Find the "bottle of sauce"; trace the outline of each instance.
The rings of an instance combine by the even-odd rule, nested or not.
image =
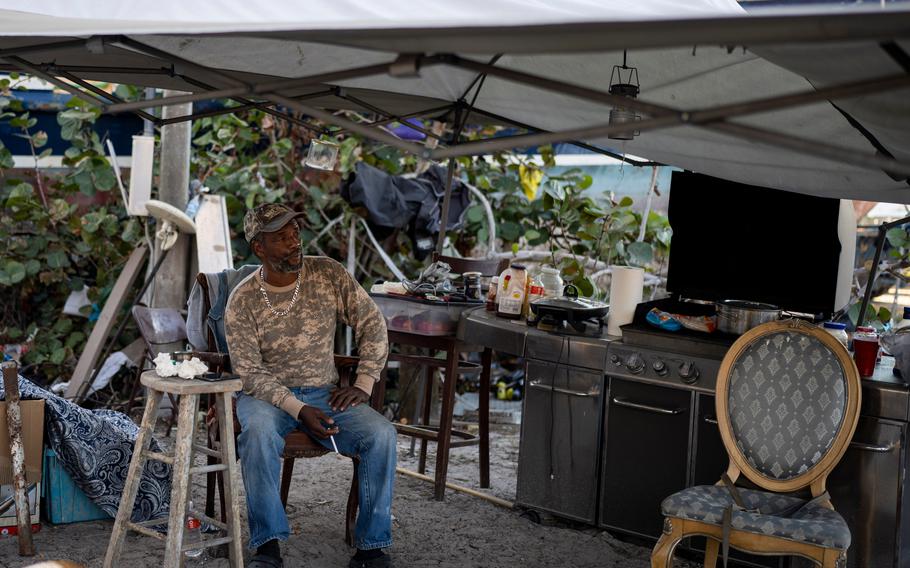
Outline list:
[[[499,288],[497,294],[498,305],[497,310],[497,315],[510,319],[520,319],[522,315],[528,286],[528,274],[525,266],[521,264],[513,264],[500,275]]]
[[[545,296],[545,289],[541,279],[541,275],[538,274],[531,278],[528,288],[527,301],[526,319],[529,325],[536,325],[537,321],[537,315],[532,311],[530,306],[533,301],[544,298]]]
[[[490,282],[487,294],[485,307],[486,311],[497,312],[497,297],[499,282],[499,276],[493,276]]]

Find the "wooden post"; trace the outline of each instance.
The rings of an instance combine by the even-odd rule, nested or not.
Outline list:
[[[192,121],[185,121],[180,123],[167,125],[161,128],[159,170],[158,199],[171,205],[182,211],[186,208],[189,194],[189,177]],[[160,271],[156,274],[151,294],[151,300],[146,303],[153,307],[165,307],[181,309],[186,305],[188,286],[190,239],[182,234],[170,251]],[[167,119],[192,113],[192,103],[163,107],[162,118]],[[187,93],[166,90],[164,96],[176,96]],[[160,244],[156,244],[155,257],[161,254]]]
[[[18,367],[14,361],[2,362],[2,370],[7,408],[7,422],[9,434],[13,479],[14,499],[17,515],[19,552],[20,556],[35,556],[35,551],[32,538],[30,514],[28,496],[28,486],[25,473],[25,456],[21,433],[22,429],[22,420],[19,402],[18,375]]]

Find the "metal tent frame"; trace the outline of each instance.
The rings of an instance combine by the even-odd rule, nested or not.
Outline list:
[[[634,125],[637,131],[658,130],[685,125],[706,129],[739,139],[788,149],[797,153],[881,171],[898,180],[910,178],[910,164],[881,152],[869,153],[731,121],[737,118],[827,101],[840,101],[872,92],[881,93],[910,87],[910,57],[893,38],[909,35],[901,17],[890,22],[878,13],[858,21],[846,21],[842,15],[822,17],[817,27],[807,28],[793,25],[799,18],[781,18],[772,39],[776,42],[867,39],[874,38],[883,52],[904,71],[785,95],[748,100],[705,108],[673,108],[496,65],[499,55],[485,63],[450,53],[402,53],[388,62],[331,71],[299,78],[245,77],[190,61],[127,36],[93,36],[83,39],[38,43],[0,50],[0,62],[42,78],[107,113],[132,112],[160,127],[180,122],[254,107],[319,134],[355,133],[427,160],[448,160],[449,167],[439,248],[444,237],[455,158],[564,141],[640,166],[656,164],[631,158],[583,141],[628,131],[628,124],[601,124],[556,131],[544,130],[474,106],[486,76],[610,107],[621,105],[645,116]],[[395,78],[415,77],[433,65],[476,73],[476,77],[458,100],[441,105],[429,98],[427,109],[401,114],[364,100],[354,90],[333,85],[342,81],[386,74]],[[119,73],[180,80],[194,89],[190,94],[127,102],[88,83],[94,77],[115,75]],[[400,138],[383,128],[388,123],[410,118],[428,118],[452,123],[452,133],[432,149]],[[78,66],[34,61],[29,58],[81,48],[92,54],[121,53],[141,57],[145,66]],[[239,106],[162,119],[150,114],[150,109],[211,99],[231,99]],[[529,133],[468,142],[461,141],[461,131],[469,121],[497,123],[527,129]],[[358,123],[325,108],[351,109],[376,115],[370,123]],[[334,132],[293,115],[299,113],[335,128]],[[737,43],[751,39],[767,43],[770,38],[746,34]],[[664,44],[682,41],[678,28],[671,36]],[[438,137],[424,128],[408,125],[428,136]],[[473,101],[466,100],[473,89]],[[726,33],[717,28],[713,35]]]

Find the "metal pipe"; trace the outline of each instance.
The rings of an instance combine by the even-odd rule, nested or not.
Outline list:
[[[433,108],[400,115],[400,119],[405,119],[422,117],[444,111],[448,111],[452,109],[454,105],[452,104],[446,104],[446,105]],[[381,126],[396,121],[396,118],[383,118],[385,119],[363,123],[364,126]],[[332,132],[336,135],[342,134],[346,132],[343,128]]]
[[[442,250],[444,246],[446,235],[448,216],[450,208],[452,186],[456,162],[455,157],[450,157],[447,166],[446,180],[443,199],[442,210],[440,216],[440,231],[437,239],[436,250],[437,254],[442,254]]]
[[[698,124],[738,116],[753,114],[830,100],[847,98],[863,95],[910,87],[910,74],[900,74],[824,87],[809,91],[719,106],[702,110],[689,111],[688,122]]]
[[[291,89],[379,74],[387,72],[391,63],[371,65],[339,71],[325,73],[301,78],[289,79],[261,83],[250,88],[242,87],[235,87],[218,89],[201,93],[164,98],[153,101],[152,106],[165,106],[203,100],[258,94],[260,95],[280,90]],[[138,108],[134,102],[121,104],[109,105],[105,108],[106,112],[116,112]]]
[[[442,137],[424,128],[407,123],[404,123],[404,118],[384,110],[358,98],[342,91],[335,94],[340,98],[344,99],[359,105],[373,112],[391,119],[390,121],[396,121],[401,122],[409,128],[422,133],[426,136],[434,138],[442,141]]]
[[[56,74],[63,77],[72,82],[95,94],[115,102],[125,102],[124,100],[112,93],[109,93],[100,88],[85,81],[69,72],[57,69]],[[160,122],[158,118],[142,110],[131,111],[145,120],[154,124],[158,124]]]
[[[18,382],[18,367],[14,361],[6,361],[1,364],[5,394],[13,483],[14,500],[17,513],[19,556],[34,556],[35,552],[31,530],[31,523],[25,465],[25,451],[22,438],[22,420]]]
[[[136,51],[154,57],[206,74],[214,74],[228,84],[233,86],[249,88],[250,86],[245,82],[222,72],[213,70],[205,66],[186,59],[179,56],[138,41],[126,36],[120,36],[110,42],[115,45],[120,44],[125,47],[130,51]]]
[[[36,67],[47,70],[52,67],[59,70],[64,70],[73,73],[96,74],[125,74],[148,75],[164,75],[170,77],[177,76],[172,67],[148,68],[141,68],[110,66],[65,65],[55,64],[52,65],[48,64],[35,64]]]
[[[264,97],[276,103],[311,116],[329,124],[336,125],[369,138],[417,155],[422,155],[424,152],[422,147],[402,140],[383,131],[359,124],[321,109],[302,104],[290,98],[276,94],[269,94]]]
[[[452,186],[456,164],[454,157],[449,159],[447,168],[446,181],[440,218],[440,226],[435,252],[442,255],[447,230],[448,218],[450,207]],[[458,140],[464,127],[468,115],[464,113],[461,105],[455,106],[454,127],[451,142],[454,146],[458,144]]]
[[[86,93],[65,82],[58,79],[52,75],[41,70],[30,63],[16,56],[10,56],[1,58],[5,60],[25,71],[30,74],[38,77],[72,94],[78,98],[92,105],[102,107],[105,103],[104,101]]]
[[[227,107],[165,119],[160,122],[162,126],[179,122],[214,116],[247,110],[253,108],[260,108],[260,110],[275,110],[269,108],[266,103],[249,102],[235,107]],[[300,96],[294,98],[297,100],[303,100],[315,98],[332,94],[334,90],[327,90]],[[300,126],[305,126],[311,129],[320,130],[303,122]],[[286,115],[279,113],[281,118],[287,120],[290,118]],[[296,120],[291,121],[296,123]]]
[[[910,164],[905,163],[881,156],[869,154],[863,154],[853,150],[827,144],[821,141],[811,140],[765,130],[737,123],[720,122],[702,125],[706,128],[714,130],[740,138],[773,146],[784,146],[804,154],[813,155],[838,162],[847,163],[871,169],[879,169],[905,176],[910,176]]]
[[[231,97],[231,99],[242,104],[250,104],[254,108],[276,117],[296,124],[318,134],[328,134],[327,130],[312,125],[302,120],[272,108],[269,104],[261,102],[253,101],[243,97]],[[200,87],[211,90],[212,86],[205,83],[189,77],[181,76],[185,81]],[[314,97],[307,95],[298,97],[294,97],[296,101]],[[185,120],[185,117],[191,115],[183,115],[183,117],[171,117],[175,119],[180,118]],[[320,92],[318,96],[323,96],[324,92]],[[335,91],[333,89],[327,91],[331,93]],[[174,120],[172,123],[183,121]]]
[[[660,166],[664,164],[658,162],[634,160],[623,155],[593,145],[578,141],[567,141],[566,143],[588,150],[592,152],[608,156],[625,162],[638,167],[647,166]],[[471,112],[481,114],[508,124],[536,132],[550,132],[542,129],[481,109],[474,107]]]
[[[603,124],[590,127],[553,132],[543,132],[495,138],[482,141],[477,141],[435,150],[431,155],[433,159],[439,159],[478,154],[484,154],[524,146],[534,146],[576,139],[604,137],[616,132],[629,131],[629,124]],[[657,118],[649,119],[635,123],[636,130],[641,125],[649,126],[655,128],[677,125],[681,122],[677,116],[665,116]]]
[[[864,324],[865,313],[871,300],[871,296],[876,275],[882,252],[887,231],[893,228],[910,222],[910,217],[905,217],[894,221],[886,223],[884,223],[879,226],[876,242],[876,247],[874,256],[867,282],[856,325],[860,326]]]
[[[446,64],[483,73],[513,82],[521,83],[568,95],[584,100],[600,102],[613,106],[618,105],[651,115],[658,116],[676,112],[671,109],[620,95],[616,95],[593,89],[515,70],[465,59],[455,55],[444,55],[443,60]]]
[[[591,100],[612,105],[617,104],[652,115],[654,118],[636,123],[636,130],[662,128],[678,122],[689,123],[720,131],[733,136],[766,143],[784,145],[802,153],[845,162],[868,168],[877,168],[909,176],[910,166],[879,156],[858,154],[851,150],[770,132],[739,124],[714,122],[730,116],[760,111],[786,107],[821,100],[811,93],[803,93],[727,106],[722,117],[715,108],[702,111],[698,123],[693,123],[693,113],[678,110],[559,81],[514,70],[502,68],[461,58],[453,55],[446,55],[443,60],[448,64],[486,73],[508,80],[546,89],[587,100]],[[851,96],[859,93],[859,82],[827,88],[823,94],[827,98],[835,96]],[[904,80],[897,80],[895,75],[876,80],[892,89],[905,86]],[[530,135],[527,139],[533,144],[556,141],[552,135]],[[464,154],[451,148],[434,151],[433,158],[439,158]],[[568,131],[564,134],[584,133],[585,129]]]
[[[19,56],[50,51],[57,51],[81,47],[85,46],[92,39],[77,39],[47,44],[41,44],[15,47],[0,50],[0,58],[4,58],[8,56]]]
[[[480,498],[507,509],[514,509],[514,503],[491,495],[486,494],[476,490],[449,482],[444,484],[447,488]],[[432,483],[436,483],[434,479],[428,476],[400,467],[396,467],[397,473]]]

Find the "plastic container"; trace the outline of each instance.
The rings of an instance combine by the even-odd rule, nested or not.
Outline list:
[[[544,288],[544,297],[560,297],[562,294],[564,286],[564,282],[558,269],[551,267],[542,267],[539,277],[540,281]]]
[[[861,377],[870,377],[873,375],[880,347],[878,334],[870,328],[865,328],[859,327],[853,336],[854,359]]]
[[[485,308],[488,311],[495,312],[497,309],[497,296],[499,277],[494,275],[491,279],[489,287],[487,292]]]
[[[77,486],[65,470],[52,449],[46,448],[44,454],[44,472],[42,481],[44,510],[46,518],[51,524],[63,524],[112,518],[87,497],[83,491]]]
[[[849,339],[846,330],[846,324],[835,322],[824,322],[823,327],[824,330],[833,336],[843,345],[845,349],[848,349],[848,345]]]
[[[497,293],[497,314],[502,317],[510,319],[518,319],[522,318],[528,286],[528,272],[523,264],[513,264],[503,272],[499,279],[499,289]]]
[[[481,300],[481,272],[466,272],[462,275],[464,283],[464,291],[465,297],[469,300]]]
[[[456,332],[461,315],[464,310],[483,305],[483,301],[467,302],[453,302],[431,301],[404,296],[381,294],[370,294],[385,318],[387,327],[390,330],[432,336],[452,335]]]
[[[193,502],[188,500],[187,507],[186,524],[184,532],[184,546],[198,543],[202,541],[203,537],[200,520],[190,515],[193,508]],[[184,551],[184,556],[189,559],[193,559],[200,558],[206,550],[203,547]]]
[[[545,289],[541,281],[540,275],[532,276],[528,289],[526,303],[529,304],[534,301],[545,297]],[[532,325],[536,324],[537,320],[537,314],[528,309],[526,316],[528,323]]]

